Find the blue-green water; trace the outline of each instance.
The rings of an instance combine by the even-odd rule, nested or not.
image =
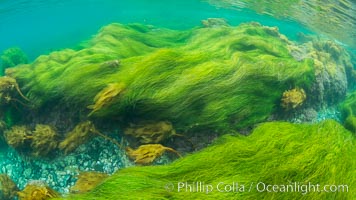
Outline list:
[[[41,55],[66,48],[80,49],[103,27],[111,23],[137,23],[179,30],[187,30],[196,27],[202,27],[202,20],[210,18],[225,18],[231,26],[237,26],[242,23],[257,22],[265,26],[274,26],[291,41],[300,41],[300,35],[311,35],[330,40],[345,48],[351,56],[350,60],[355,59],[355,39],[346,37],[352,35],[356,37],[355,30],[334,30],[329,32],[320,26],[325,24],[328,19],[345,19],[341,27],[353,27],[356,17],[351,11],[355,10],[355,2],[344,0],[351,4],[335,3],[334,9],[350,5],[350,13],[342,13],[338,16],[334,16],[335,13],[324,12],[321,4],[319,8],[313,4],[308,7],[304,7],[306,1],[301,1],[303,6],[299,8],[293,7],[291,15],[269,7],[265,8],[265,4],[259,9],[257,2],[249,4],[245,1],[231,0],[222,1],[194,0],[168,1],[156,0],[133,0],[129,1],[113,0],[9,0],[0,0],[0,52],[12,47],[18,47],[22,49],[31,62]],[[133,161],[128,159],[124,151],[111,142],[102,138],[97,138],[80,146],[70,155],[61,154],[53,159],[28,158],[10,147],[0,138],[0,174],[4,173],[9,175],[16,183],[19,189],[23,189],[27,183],[38,180],[44,182],[54,189],[65,194],[69,193],[69,188],[74,185],[79,171],[98,171],[111,174],[122,168],[134,165]],[[294,113],[294,116],[283,116],[282,120],[297,123],[307,122],[314,123],[328,119],[333,119],[342,123],[341,112],[335,104],[328,108],[328,104],[320,109],[307,109]],[[120,135],[120,130],[107,128],[104,124],[104,133],[117,141],[124,142]],[[299,9],[313,10],[321,15],[310,20],[311,14],[303,17]],[[346,75],[341,74],[340,88],[354,90],[354,88],[347,88]],[[171,161],[168,157],[163,157],[154,164],[164,164]],[[335,90],[329,81],[330,77],[326,76],[325,82],[319,81]],[[0,111],[8,109],[9,104],[0,105]],[[299,54],[293,56],[299,61],[303,59]],[[273,120],[281,116],[271,116],[269,120]],[[17,112],[21,113],[16,106],[12,112]],[[329,24],[333,27],[340,27],[336,24]],[[307,52],[307,51],[307,46],[300,47]],[[342,31],[346,36],[341,37]],[[345,60],[338,60],[338,64]],[[7,114],[0,113],[0,117]],[[99,125],[103,122],[99,120]],[[81,113],[77,115],[86,115]]]
[[[237,12],[236,10],[227,8],[218,8],[203,1],[195,0],[170,1],[152,0],[135,0],[131,1],[111,0],[80,0],[72,1],[66,0],[62,1],[52,0],[46,1],[36,0],[32,1],[18,0],[3,0],[0,4],[0,52],[8,48],[15,46],[20,47],[32,59],[42,54],[50,53],[48,52],[65,48],[76,48],[79,43],[89,39],[103,26],[113,22],[128,23],[141,23],[176,29],[186,29],[201,25],[201,20],[209,18],[224,18],[228,20],[231,25],[237,25],[244,22],[256,21],[269,26],[278,26],[281,32],[288,35],[291,39],[295,38],[296,34],[300,32],[309,33],[307,29],[296,22],[289,20],[277,20],[272,17],[259,15],[248,9],[243,9]]]

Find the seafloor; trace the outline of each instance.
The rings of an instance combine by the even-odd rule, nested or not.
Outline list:
[[[248,23],[233,27],[221,19],[208,19],[203,21],[201,26],[187,30],[173,30],[139,24],[111,24],[102,28],[94,38],[82,45],[80,49],[65,49],[40,56],[30,64],[21,63],[21,50],[11,49],[1,57],[9,63],[0,81],[0,128],[3,156],[0,162],[1,198],[5,200],[17,198],[22,199],[133,199],[231,199],[351,199],[355,193],[356,175],[356,150],[355,146],[356,116],[356,72],[352,59],[345,49],[333,41],[300,34],[300,42],[292,41],[280,33],[277,27],[269,27],[256,23]],[[330,184],[349,185],[348,192],[260,192],[256,190],[224,192],[218,191],[179,191],[177,187],[180,182],[216,185],[223,182],[228,184],[238,182],[241,186],[261,182],[269,184],[308,183],[324,185]]]

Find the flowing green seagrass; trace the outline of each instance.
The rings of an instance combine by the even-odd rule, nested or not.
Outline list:
[[[167,166],[135,167],[124,169],[113,175],[101,185],[87,194],[68,196],[71,200],[132,199],[139,197],[143,199],[287,199],[351,199],[355,193],[356,175],[356,158],[355,137],[335,121],[325,121],[315,125],[293,124],[282,122],[265,123],[256,128],[250,136],[224,136],[211,146],[201,151],[178,160]],[[309,192],[303,195],[302,192],[257,192],[256,185],[259,181],[268,184],[290,184],[298,181],[300,185],[309,183],[323,186],[328,184],[343,185],[348,185],[348,192],[329,193],[325,192]],[[240,185],[245,185],[245,192],[218,192],[214,187],[214,191],[208,194],[201,192],[177,192],[177,182],[197,182],[199,181],[216,186],[220,182],[231,184],[237,181]],[[165,184],[173,183],[172,191],[166,191]],[[253,182],[253,188],[248,193],[249,186]]]
[[[78,51],[68,49],[52,53],[47,56],[40,56],[32,64],[8,70],[7,74],[17,79],[22,89],[35,105],[40,106],[48,102],[56,101],[77,106],[83,109],[88,108],[91,117],[120,117],[128,121],[131,119],[169,121],[180,131],[193,128],[210,128],[214,130],[245,127],[263,121],[280,106],[280,100],[285,90],[297,87],[307,90],[314,80],[313,63],[308,59],[297,61],[287,51],[287,40],[279,34],[278,30],[252,23],[233,27],[198,28],[185,31],[175,31],[140,25],[127,25],[113,24],[103,28],[87,47]]]
[[[16,66],[16,65],[28,63],[28,59],[26,55],[20,48],[16,47],[12,47],[3,51],[0,55],[0,76],[2,76],[5,69],[7,68]]]
[[[344,121],[345,128],[356,134],[356,92],[352,92],[354,93],[349,94],[345,101],[340,106],[342,114]]]

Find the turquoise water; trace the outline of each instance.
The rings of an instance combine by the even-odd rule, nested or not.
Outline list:
[[[269,26],[278,26],[281,32],[288,35],[291,39],[295,38],[298,32],[310,33],[310,31],[296,22],[289,20],[277,20],[272,17],[259,15],[248,9],[243,9],[237,12],[236,10],[227,8],[218,8],[203,1],[195,0],[170,1],[152,0],[136,0],[130,1],[102,0],[81,0],[71,1],[67,0],[59,1],[54,0],[44,1],[39,0],[27,1],[21,1],[3,0],[0,4],[0,52],[8,48],[15,46],[20,47],[28,55],[31,60],[42,54],[46,54],[52,51],[67,48],[77,48],[79,43],[89,39],[103,26],[113,22],[128,23],[140,23],[175,29],[187,29],[192,27],[201,26],[201,20],[209,18],[226,18],[231,25],[237,25],[244,22],[256,21]]]

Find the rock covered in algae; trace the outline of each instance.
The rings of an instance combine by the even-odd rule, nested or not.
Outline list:
[[[236,129],[245,128],[266,120],[276,112],[283,92],[291,88],[303,88],[308,95],[308,105],[314,108],[328,101],[331,105],[344,97],[347,85],[345,65],[351,60],[342,51],[338,58],[338,49],[327,45],[321,45],[326,52],[319,54],[318,45],[309,44],[305,47],[306,52],[301,51],[300,58],[294,58],[289,46],[298,46],[279,33],[278,28],[265,27],[255,22],[234,27],[197,28],[184,31],[178,31],[154,28],[142,25],[127,25],[113,24],[103,28],[87,47],[78,51],[66,50],[55,52],[47,56],[41,56],[29,65],[12,68],[11,75],[18,81],[34,103],[40,107],[54,102],[74,107],[82,112],[90,104],[89,116],[112,121],[117,121],[122,125],[129,123],[148,120],[157,121],[166,120],[174,122],[175,128],[186,134],[208,128],[216,133],[223,132],[232,128]],[[103,63],[118,59],[121,67],[103,67]],[[316,76],[317,66],[315,60],[321,61],[321,76]],[[337,95],[329,99],[335,91]],[[336,70],[329,66],[337,66]]]
[[[315,81],[310,89],[309,102],[318,106],[321,107],[328,105],[333,105],[340,102],[345,96],[348,88],[353,88],[356,82],[356,77],[354,76],[355,70],[351,61],[351,58],[347,51],[333,41],[327,40],[322,40],[311,37],[310,41],[297,46],[294,43],[288,46],[290,52],[297,60],[312,59],[314,64]]]
[[[47,156],[57,148],[59,141],[59,136],[54,128],[48,125],[38,124],[37,124],[32,134],[32,140],[31,145],[32,151],[32,155],[37,156],[35,157]]]
[[[144,144],[153,143],[159,143],[172,136],[176,135],[176,133],[171,123],[167,121],[160,121],[158,122],[143,122],[139,124],[131,124],[130,127],[126,128],[124,131],[125,134],[133,137],[137,139],[142,143]]]
[[[17,193],[19,190],[18,188],[11,178],[6,174],[0,174],[0,199],[3,200],[13,200],[16,195],[17,197]]]
[[[65,138],[59,145],[59,149],[61,149],[66,154],[70,153],[75,150],[78,146],[87,142],[93,137],[95,132],[96,132],[96,129],[94,125],[91,121],[80,122],[77,126],[75,126],[73,130],[68,133],[67,134]]]
[[[14,126],[10,129],[5,131],[4,135],[5,137],[5,141],[11,146],[17,150],[25,153],[29,153],[34,156],[39,157],[43,157],[47,156],[57,148],[58,144],[58,135],[56,131],[49,125],[37,124],[35,130],[33,131],[27,126]]]
[[[146,165],[150,164],[156,159],[161,156],[162,156],[163,153],[167,151],[174,153],[179,156],[180,156],[180,154],[172,148],[166,147],[160,144],[148,144],[146,145],[140,145],[138,149],[134,150],[129,147],[126,148],[126,151],[128,155],[131,159],[133,159],[136,164]]]
[[[85,121],[75,126],[73,130],[66,134],[65,139],[60,142],[60,137],[56,130],[52,126],[41,124],[37,124],[33,131],[27,126],[14,126],[10,129],[5,131],[4,136],[7,143],[14,148],[19,151],[23,153],[29,154],[36,157],[48,157],[52,153],[59,148],[61,150],[66,154],[67,154],[73,151],[79,146],[87,142],[94,136],[100,136],[114,143],[121,148],[121,145],[115,140],[97,131],[94,125],[91,121]]]
[[[78,175],[78,179],[75,184],[75,185],[70,188],[71,193],[85,193],[90,191],[96,187],[101,183],[108,177],[109,177],[108,174],[103,173],[99,172],[91,171],[89,172],[82,172]]]
[[[101,67],[105,68],[109,67],[110,68],[116,68],[120,66],[120,60],[116,59],[114,60],[112,60],[104,62],[101,66]]]
[[[282,97],[281,104],[283,108],[287,110],[294,109],[302,105],[306,98],[306,94],[304,90],[299,88],[293,88],[295,89],[288,90],[284,92]]]
[[[19,200],[47,200],[60,197],[59,194],[44,183],[40,181],[33,181],[29,183],[28,183],[24,189],[22,191],[18,192]]]
[[[205,20],[203,20],[201,21],[202,25],[207,28],[224,27],[225,27],[229,26],[227,22],[224,18],[209,18]]]
[[[14,126],[10,129],[5,131],[4,134],[5,142],[6,140],[7,144],[14,148],[14,149],[22,151],[28,151],[31,141],[32,137],[32,133],[29,127],[25,126]]]

